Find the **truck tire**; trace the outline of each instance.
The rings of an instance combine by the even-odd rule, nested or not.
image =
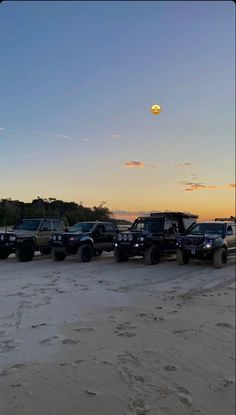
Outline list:
[[[15,253],[16,259],[20,262],[28,262],[32,260],[34,256],[34,248],[32,244],[28,243],[23,243],[20,247],[16,249]]]
[[[51,248],[41,248],[40,251],[41,255],[50,255],[51,253]]]
[[[115,262],[119,263],[120,262],[125,262],[129,260],[129,256],[123,252],[118,248],[115,248],[114,253]]]
[[[221,268],[225,266],[227,262],[227,252],[225,248],[219,248],[217,249],[216,249],[213,255],[213,263],[216,269],[217,268]]]
[[[0,251],[0,260],[3,260],[8,258],[9,254],[9,252],[8,251],[3,249],[3,250]]]
[[[64,252],[59,252],[52,250],[51,255],[52,259],[55,261],[64,261],[66,257],[66,254],[62,253]]]
[[[158,246],[156,245],[152,245],[146,249],[144,256],[144,261],[146,265],[152,265],[156,264],[160,262],[160,250]]]
[[[78,262],[90,262],[92,260],[93,256],[93,250],[91,246],[87,244],[84,244],[80,246],[77,251],[77,256]]]
[[[184,265],[189,263],[189,258],[187,254],[188,253],[186,253],[182,250],[181,249],[177,249],[176,255],[177,263],[180,265]]]

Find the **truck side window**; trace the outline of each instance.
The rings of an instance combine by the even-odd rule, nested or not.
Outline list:
[[[51,221],[49,220],[44,220],[41,226],[40,230],[43,231],[51,231]]]
[[[62,222],[63,221],[53,220],[52,223],[53,231],[60,232],[64,230],[64,228]]]
[[[108,223],[104,225],[106,233],[107,232],[114,232],[115,228],[114,230],[114,227],[112,223]]]
[[[233,235],[233,231],[232,226],[228,226],[227,229],[226,233],[228,234],[226,235]]]

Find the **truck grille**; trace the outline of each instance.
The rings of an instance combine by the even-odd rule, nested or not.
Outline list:
[[[202,238],[189,238],[184,240],[184,244],[186,247],[191,246],[196,246],[194,247],[202,245],[203,242]]]

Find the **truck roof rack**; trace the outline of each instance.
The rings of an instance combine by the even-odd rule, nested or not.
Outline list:
[[[236,217],[231,216],[228,218],[215,218],[215,222],[219,221],[228,222],[236,222]]]
[[[165,212],[161,211],[163,212],[158,212],[150,213],[150,217],[167,216],[173,216],[171,215],[181,216],[187,218],[198,218],[198,215],[192,214],[193,213],[174,211],[163,211]]]

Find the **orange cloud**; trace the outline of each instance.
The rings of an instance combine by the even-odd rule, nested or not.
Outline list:
[[[125,163],[124,164],[125,167],[134,168],[143,168],[145,167],[156,168],[159,166],[156,164],[146,164],[143,162],[135,161],[131,160],[133,161],[128,161]]]
[[[212,190],[227,189],[231,189],[236,187],[236,185],[232,183],[231,184],[221,185],[207,185],[203,183],[184,182],[184,181],[182,182],[178,182],[181,184],[186,188],[183,190],[190,192],[190,191],[203,190]]]
[[[193,165],[192,164],[191,162],[183,162],[185,163],[180,163],[175,165],[175,168],[189,167]]]
[[[144,163],[143,162],[135,161],[129,161],[124,164],[125,167],[136,168],[142,168],[144,167]]]

